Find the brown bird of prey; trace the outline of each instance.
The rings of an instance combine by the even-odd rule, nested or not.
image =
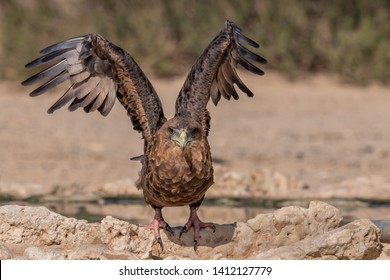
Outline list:
[[[42,56],[26,64],[27,68],[41,66],[47,68],[25,80],[22,84],[27,86],[45,80],[43,84],[31,92],[29,96],[37,96],[42,94],[69,79],[71,86],[48,110],[49,114],[71,102],[68,109],[72,111],[82,107],[86,113],[98,110],[104,117],[111,111],[116,97],[126,110],[135,130],[142,133],[144,144],[143,155],[136,158],[143,164],[136,186],[143,191],[145,202],[154,209],[155,215],[151,223],[145,226],[152,230],[157,241],[162,246],[160,235],[161,228],[173,234],[171,227],[165,221],[162,214],[162,208],[189,205],[190,209],[189,219],[180,232],[180,236],[192,227],[194,231],[194,247],[196,251],[201,228],[209,227],[215,230],[214,224],[202,222],[197,215],[197,210],[201,204],[207,190],[213,183],[213,170],[211,153],[207,138],[210,130],[210,116],[206,107],[209,99],[216,105],[222,96],[227,99],[239,99],[234,84],[250,98],[254,95],[241,80],[236,72],[237,63],[259,76],[265,73],[250,61],[265,64],[265,59],[246,48],[243,43],[258,49],[259,44],[243,35],[238,27],[231,21],[226,21],[221,31],[211,42],[192,67],[177,98],[174,118],[166,120],[161,102],[152,85],[139,66],[128,53],[101,36],[93,34],[72,38],[47,47],[40,52]]]

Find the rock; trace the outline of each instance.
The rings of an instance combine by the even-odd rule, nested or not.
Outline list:
[[[274,242],[275,246],[279,246],[310,236],[323,233],[338,227],[343,219],[338,209],[328,204],[318,201],[314,201],[309,204],[309,208],[307,209],[295,206],[285,207],[275,211],[273,214],[263,214],[247,221],[247,225],[253,230],[270,239]]]
[[[100,238],[103,243],[107,245],[109,249],[110,249],[117,254],[126,254],[130,253],[135,255],[141,259],[145,259],[149,258],[152,250],[152,246],[154,242],[154,237],[150,230],[140,229],[137,225],[133,225],[115,218],[108,216],[101,221],[100,228]]]
[[[382,247],[382,251],[380,255],[377,259],[380,260],[389,260],[390,258],[390,243],[382,243],[383,249]]]
[[[8,205],[0,207],[0,242],[41,246],[60,245],[66,247],[73,247],[80,244],[92,242],[99,238],[97,224],[90,224],[84,220],[79,220],[72,218],[67,218],[51,211],[44,207],[34,207],[26,206]]]
[[[64,250],[59,248],[41,247],[29,247],[27,248],[26,248],[23,254],[23,259],[32,260],[64,260],[65,258],[65,254]]]
[[[10,251],[6,246],[2,245],[0,245],[0,260],[12,259],[12,255]]]
[[[365,219],[352,222],[344,226],[316,236],[299,241],[291,245],[284,246],[257,254],[254,258],[257,259],[293,259],[297,260],[306,259],[346,259],[351,260],[374,259],[378,257],[381,253],[381,248],[379,240],[380,232],[378,228],[368,220]]]
[[[193,231],[185,233],[179,240],[180,227],[173,227],[174,236],[161,230],[161,235],[164,245],[164,251],[159,247],[152,232],[148,229],[108,216],[98,224],[88,223],[86,221],[63,217],[43,207],[9,206],[0,206],[0,255],[6,259],[144,259],[257,259],[262,258],[273,259],[372,259],[378,257],[381,252],[381,245],[379,241],[379,230],[369,220],[362,220],[339,227],[342,218],[337,208],[325,203],[314,200],[307,209],[295,206],[281,208],[273,213],[261,214],[247,221],[231,224],[217,225],[215,233],[210,229],[201,230],[201,237],[198,241],[198,251],[193,250]],[[386,258],[386,254],[381,254],[381,258]]]
[[[282,208],[273,213],[261,214],[247,221],[233,224],[218,225],[214,234],[211,230],[207,229],[201,231],[201,239],[197,241],[199,245],[198,252],[194,252],[192,245],[192,232],[184,234],[181,239],[178,238],[181,227],[174,228],[174,236],[166,235],[162,233],[163,242],[167,245],[170,240],[169,252],[162,252],[158,255],[164,258],[171,254],[178,255],[188,258],[195,259],[213,259],[216,255],[220,258],[237,259],[246,259],[253,254],[293,243],[307,237],[322,234],[338,227],[342,219],[339,210],[329,204],[318,202],[311,202],[308,209],[294,206]]]
[[[101,260],[118,259],[137,259],[136,255],[130,254],[119,254],[111,251],[103,244],[84,244],[68,250],[67,255],[67,259],[72,260]]]

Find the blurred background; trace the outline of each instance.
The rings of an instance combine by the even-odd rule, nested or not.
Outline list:
[[[0,79],[20,78],[24,70],[20,66],[37,53],[37,49],[65,38],[88,33],[99,33],[130,52],[157,75],[162,77],[181,74],[194,60],[221,28],[225,19],[231,19],[255,40],[261,42],[272,69],[278,70],[291,78],[306,74],[319,73],[339,74],[345,80],[361,84],[376,81],[383,83],[389,83],[390,63],[389,47],[390,43],[390,2],[386,0],[369,1],[361,0],[344,1],[340,0],[320,1],[305,0],[297,1],[268,0],[262,1],[249,0],[197,1],[164,0],[160,1],[70,0],[33,0],[29,1],[15,0],[0,0]]]
[[[310,200],[321,199],[340,207],[346,220],[359,218],[390,219],[390,179],[388,171],[390,166],[390,86],[390,1],[340,0],[319,1],[299,0],[263,0],[186,1],[172,0],[151,1],[77,0],[0,0],[0,144],[0,203],[43,205],[63,214],[97,221],[107,214],[136,222],[148,223],[153,213],[143,202],[141,193],[133,187],[140,168],[139,163],[129,161],[130,157],[139,155],[142,150],[140,135],[132,131],[129,119],[118,103],[108,117],[103,118],[97,113],[87,115],[78,111],[71,114],[64,109],[49,115],[45,112],[59,97],[64,87],[34,99],[27,95],[34,88],[22,88],[19,83],[35,71],[25,69],[24,65],[36,57],[42,48],[67,38],[90,33],[99,33],[130,53],[148,76],[162,99],[166,116],[172,116],[176,97],[192,64],[222,27],[226,18],[234,21],[246,35],[262,45],[257,52],[270,62],[263,68],[267,75],[260,77],[240,71],[242,78],[256,95],[252,100],[242,95],[239,101],[222,101],[217,108],[209,106],[212,117],[211,145],[215,164],[216,182],[207,195],[201,214],[205,219],[220,223],[246,220],[257,214],[287,205],[307,206]],[[167,208],[170,225],[185,223],[188,213]]]

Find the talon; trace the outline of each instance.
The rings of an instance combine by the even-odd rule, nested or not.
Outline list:
[[[173,237],[174,235],[174,233],[172,229],[169,224],[166,224],[164,229],[169,232]]]
[[[159,237],[156,239],[160,247],[162,252],[164,251],[164,248],[163,243],[161,237]]]
[[[182,234],[188,231],[187,227],[185,226],[184,225],[180,232],[179,236],[179,240],[181,238]]]
[[[193,247],[195,252],[197,252],[198,244],[198,242],[195,238],[193,241]]]
[[[216,231],[216,225],[215,224],[211,225],[211,227],[214,234]]]

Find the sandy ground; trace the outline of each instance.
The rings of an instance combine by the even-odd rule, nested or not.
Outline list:
[[[215,162],[238,171],[244,171],[262,167],[266,167],[300,179],[312,187],[318,187],[361,176],[387,176],[390,163],[390,109],[390,88],[377,86],[358,87],[337,83],[333,78],[318,76],[305,79],[298,82],[291,82],[274,73],[268,73],[262,77],[243,75],[243,79],[256,95],[253,99],[242,95],[239,101],[221,101],[217,108],[209,104],[212,117],[212,128],[210,142]],[[118,180],[129,177],[136,180],[140,163],[129,161],[130,157],[139,155],[143,149],[140,135],[132,130],[128,117],[118,102],[109,116],[103,119],[98,113],[86,114],[82,111],[71,113],[63,109],[50,115],[45,112],[59,97],[61,92],[53,92],[32,99],[27,95],[32,88],[24,88],[15,83],[1,83],[0,88],[0,178],[1,182],[34,183],[42,185],[85,185]],[[184,80],[184,76],[167,80],[150,78],[163,102],[166,116],[172,116],[176,97]]]

